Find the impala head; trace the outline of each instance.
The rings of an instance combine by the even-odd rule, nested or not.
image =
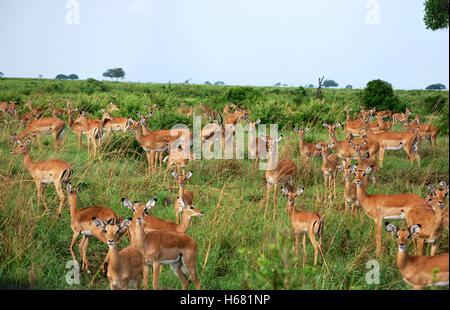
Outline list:
[[[338,169],[343,172],[343,176],[345,180],[349,180],[352,174],[353,176],[354,172],[355,174],[356,166],[352,165],[348,165],[347,167],[342,167],[344,166],[340,165],[339,164]]]
[[[108,111],[110,112],[119,111],[119,109],[117,105],[111,102],[109,104]]]
[[[241,108],[238,108],[240,109],[236,111],[235,114],[237,116],[238,120],[247,120],[249,115],[247,111]]]
[[[139,224],[143,223],[143,219],[145,214],[152,208],[156,205],[157,199],[155,198],[150,199],[146,204],[139,203],[138,201],[132,202],[128,199],[124,198],[122,198],[122,204],[133,212],[133,218],[136,218],[136,220]]]
[[[288,204],[291,206],[294,206],[296,197],[300,195],[304,192],[304,187],[298,188],[296,191],[294,188],[288,187],[282,187],[281,191],[283,195],[287,196],[288,200]]]
[[[68,195],[68,198],[75,198],[75,200],[77,196],[81,191],[82,185],[80,182],[74,189],[72,186],[71,182],[69,182],[66,187]]]
[[[273,153],[277,149],[278,143],[282,140],[282,136],[281,135],[276,138],[272,138],[265,136],[261,137],[262,141],[266,144],[266,149],[269,153]]]
[[[408,229],[402,229],[398,230],[396,226],[393,224],[389,223],[385,223],[386,227],[386,231],[391,233],[393,234],[395,233],[397,237],[397,243],[399,247],[399,251],[405,251],[406,249],[407,244],[411,238],[411,237],[416,235],[420,232],[421,226],[420,224],[416,224],[412,226]]]
[[[294,128],[294,129],[298,134],[300,136],[298,137],[302,139],[307,132],[309,132],[310,129],[307,127],[303,128]]]
[[[445,181],[440,181],[439,183],[439,187],[435,189],[434,185],[430,184],[426,184],[428,189],[429,189],[431,198],[431,202],[433,202],[437,204],[440,208],[444,208],[448,193],[449,189],[448,186]]]
[[[255,120],[257,121],[249,122],[248,125],[248,130],[250,133],[254,133],[256,132],[256,128],[259,123],[260,125],[261,120],[259,119]]]
[[[14,144],[13,149],[11,152],[11,153],[16,154],[25,154],[29,153],[30,149],[31,139],[28,139],[24,142],[21,141],[15,138],[14,139]]]
[[[183,175],[184,174],[180,174],[180,175],[175,171],[171,171],[171,175],[174,177],[177,182],[177,183],[180,187],[184,187],[186,181],[192,177],[193,173],[194,172],[190,171]]]
[[[321,152],[321,156],[324,158],[331,154],[331,151],[334,147],[334,143],[326,144],[321,144],[317,143],[316,146],[317,149]]]
[[[337,129],[342,129],[343,127],[342,123],[341,122],[337,122],[337,123],[333,125],[334,124],[328,124],[324,122],[323,125],[323,127],[327,128],[328,134],[330,137],[335,136],[336,130]]]
[[[367,150],[368,141],[366,140],[360,143],[354,143],[350,138],[348,141],[350,145],[355,151],[358,155],[362,156],[364,151]]]
[[[372,170],[372,169],[369,165],[365,170],[359,169],[358,169],[354,172],[355,176],[355,179],[357,186],[360,186],[364,184],[364,181],[366,174],[370,173]]]
[[[204,216],[204,213],[199,209],[192,205],[187,205],[181,197],[177,197],[177,202],[183,211],[183,216],[187,216],[189,220],[191,217],[201,216],[199,217]]]
[[[114,247],[116,243],[120,238],[126,231],[131,223],[130,219],[126,219],[122,221],[114,220],[116,219],[111,219],[106,222],[100,219],[94,219],[94,224],[100,229],[101,229],[106,238],[107,244],[110,247]]]

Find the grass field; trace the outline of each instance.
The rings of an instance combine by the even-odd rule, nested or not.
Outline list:
[[[342,174],[338,174],[338,199],[331,204],[318,203],[316,197],[324,191],[320,159],[314,159],[306,166],[299,161],[297,135],[290,129],[295,125],[313,127],[312,133],[306,136],[309,141],[326,140],[326,131],[320,126],[322,121],[345,121],[343,106],[349,104],[355,112],[361,103],[359,90],[325,90],[324,100],[319,102],[312,95],[313,89],[300,96],[296,88],[246,88],[240,100],[230,87],[182,85],[138,84],[74,81],[68,82],[4,79],[0,83],[0,100],[17,99],[23,112],[26,99],[32,98],[35,105],[46,105],[50,100],[63,107],[66,99],[98,116],[99,110],[113,100],[122,110],[116,114],[134,117],[136,111],[145,111],[145,104],[155,103],[162,107],[149,122],[150,128],[165,128],[177,121],[193,122],[175,111],[180,102],[195,106],[203,102],[218,110],[233,99],[249,109],[251,119],[261,118],[263,123],[279,123],[284,138],[280,151],[295,160],[299,169],[296,185],[305,187],[305,193],[297,199],[297,207],[320,212],[325,218],[323,253],[317,266],[312,265],[313,249],[308,243],[308,263],[302,267],[301,257],[294,258],[285,198],[280,195],[275,221],[272,221],[272,207],[264,219],[264,207],[261,202],[265,188],[264,171],[253,173],[249,160],[203,160],[190,162],[188,168],[194,172],[186,187],[195,193],[194,204],[205,213],[204,218],[194,218],[188,232],[199,244],[198,271],[203,289],[408,289],[399,273],[395,260],[397,250],[390,235],[383,233],[384,255],[379,259],[375,257],[374,228],[373,221],[363,215],[361,220],[343,211],[343,195]],[[56,216],[57,196],[52,186],[46,188],[45,195],[51,213],[44,213],[42,206],[37,205],[35,184],[23,166],[21,155],[10,155],[11,145],[10,134],[20,130],[18,121],[2,119],[0,135],[0,286],[69,289],[108,289],[108,279],[99,274],[91,287],[92,274],[82,274],[80,285],[66,284],[66,263],[72,258],[68,249],[71,237],[70,218],[67,206],[59,220]],[[172,204],[177,194],[177,187],[171,178],[163,185],[163,174],[147,175],[145,155],[136,143],[133,132],[115,136],[111,144],[102,148],[96,161],[88,160],[85,137],[83,150],[79,150],[74,134],[66,130],[63,149],[53,151],[53,140],[46,138],[31,150],[33,159],[60,158],[71,164],[74,170],[71,184],[85,183],[79,201],[79,208],[96,204],[110,207],[125,218],[132,215],[119,201],[123,197],[144,202],[153,197],[158,197],[158,203],[152,213],[165,219],[174,220]],[[426,141],[420,147],[422,166],[411,165],[403,152],[388,152],[376,186],[371,185],[368,192],[387,193],[415,192],[424,197],[426,193],[425,181],[448,180],[448,92],[398,91],[400,99],[415,112],[427,117],[442,130],[434,151]],[[107,251],[107,246],[93,239],[90,243],[88,255],[92,272],[96,271]],[[380,284],[366,283],[367,262],[377,259],[380,267]],[[162,287],[181,288],[175,276],[166,266],[160,278]],[[448,252],[448,231],[439,242],[439,252]],[[121,248],[129,241],[124,237]],[[294,114],[285,112],[289,106]]]

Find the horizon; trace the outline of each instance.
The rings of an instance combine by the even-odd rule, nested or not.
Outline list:
[[[262,1],[250,0],[243,3],[236,0],[212,3],[204,0],[179,1],[175,0],[161,2],[140,0],[112,1],[59,0],[32,1],[0,2],[0,34],[6,47],[0,50],[0,72],[10,78],[38,78],[39,73],[48,79],[53,79],[59,74],[77,74],[81,80],[92,78],[103,80],[102,73],[110,68],[121,67],[127,72],[124,81],[133,83],[180,84],[189,79],[191,84],[199,85],[209,82],[223,81],[227,85],[274,87],[276,83],[290,85],[279,87],[317,86],[317,79],[322,76],[337,82],[340,89],[350,84],[355,89],[363,89],[369,80],[379,79],[386,80],[397,90],[423,89],[432,84],[441,83],[449,87],[448,30],[432,31],[426,29],[423,20],[423,1],[354,0],[346,3],[338,3],[328,0],[320,0],[313,3],[300,3],[290,0],[278,2],[270,0]]]

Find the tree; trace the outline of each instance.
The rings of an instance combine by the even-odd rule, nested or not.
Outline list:
[[[189,84],[192,79],[188,79],[186,80],[185,80],[184,84]]]
[[[119,77],[123,79],[125,77],[125,73],[123,69],[121,68],[111,68],[113,69],[108,69],[107,71],[103,73],[103,77],[112,78],[110,79],[116,78],[118,82]]]
[[[353,86],[349,84],[348,86],[347,84],[345,88],[348,89],[352,89],[353,87]]]
[[[37,76],[41,79],[44,77],[42,76],[44,75],[40,74]]]
[[[434,31],[440,29],[444,29],[449,27],[449,0],[426,0],[424,4],[425,6],[425,11],[424,20],[426,28]]]
[[[275,87],[278,87],[282,85],[280,82],[276,82],[278,83],[274,84]]]
[[[2,72],[0,72],[0,78],[3,78],[4,77],[4,73]]]
[[[438,84],[433,84],[428,86],[427,88],[426,86],[426,90],[445,90],[446,88],[446,86],[440,83],[436,83]]]
[[[406,106],[400,102],[399,98],[395,95],[392,87],[389,83],[379,79],[376,80],[373,80],[367,83],[367,85],[363,92],[363,99],[364,103],[367,108],[375,108],[378,110],[389,110],[395,112],[405,111]]]
[[[322,92],[321,92],[323,80],[324,80],[324,76],[321,77],[323,78],[319,78],[318,81],[318,86],[316,94],[316,96],[319,100],[320,99],[322,98]]]
[[[207,85],[211,85],[211,82],[209,81],[205,81],[204,84]]]
[[[55,78],[55,79],[60,80],[67,80],[68,78],[66,75],[62,74],[58,74]]]
[[[327,88],[332,87],[337,87],[340,85],[333,80],[326,80],[323,82],[323,86]]]
[[[213,84],[216,85],[225,85],[225,83],[221,81],[217,81]]]
[[[314,85],[313,84],[309,84],[308,87],[309,88],[314,88]]]
[[[80,78],[75,74],[69,74],[71,75],[67,76],[67,79],[73,80],[77,80]]]

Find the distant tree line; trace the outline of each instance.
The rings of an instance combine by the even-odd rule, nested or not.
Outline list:
[[[118,81],[119,78],[124,79],[125,75],[125,71],[121,68],[111,68],[113,69],[109,69],[103,73],[103,77],[111,78],[111,80],[114,78]]]
[[[55,79],[60,80],[77,80],[80,78],[75,74],[66,75],[64,74],[58,74],[55,78]],[[41,79],[41,74],[40,77]]]

